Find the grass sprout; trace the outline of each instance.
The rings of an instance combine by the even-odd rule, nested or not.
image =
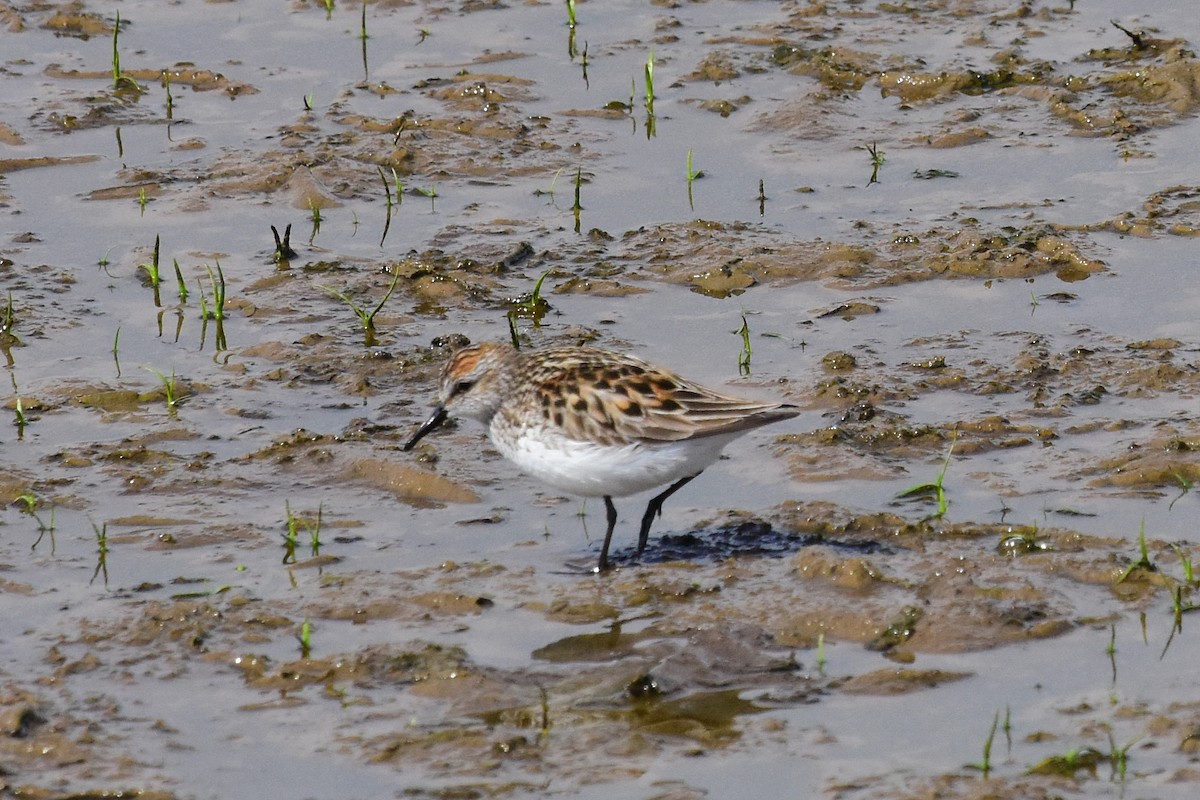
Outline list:
[[[546,190],[539,189],[535,189],[533,193],[536,196],[548,195],[553,202],[557,182],[565,167],[560,167],[554,174],[550,186]]]
[[[285,229],[284,235],[281,237],[276,227],[272,224],[271,229],[275,243],[275,247],[272,260],[277,264],[285,264],[292,258],[296,257],[297,253],[291,248],[290,243],[291,224],[289,223]]]
[[[161,307],[159,288],[162,280],[159,261],[160,259],[160,236],[156,235],[155,241],[150,262],[138,265],[139,269],[145,272],[148,284],[153,288],[155,307]]]
[[[872,168],[872,172],[867,185],[869,185],[880,182],[878,176],[879,170],[886,160],[885,155],[883,150],[879,149],[875,142],[870,145],[864,146],[870,156]]]
[[[577,167],[577,171],[574,184],[574,201],[572,207],[572,211],[574,219],[574,230],[578,235],[581,225],[581,212],[584,208],[581,204],[581,197],[582,175],[581,168]]]
[[[290,502],[285,500],[285,530],[283,534],[285,553],[282,564],[293,564],[297,562],[296,550],[299,544],[299,535],[301,528],[308,530],[310,552],[313,557],[318,556],[322,544],[320,537],[323,513],[323,504],[319,505],[315,520],[311,520],[293,513],[290,507]]]
[[[107,590],[108,587],[108,579],[107,558],[109,550],[107,540],[107,522],[103,523],[101,527],[97,527],[95,523],[91,522],[95,534],[97,545],[97,563],[92,577],[88,584],[91,585],[99,575],[103,574],[104,585]]]
[[[1148,549],[1145,536],[1145,523],[1143,519],[1140,524],[1139,537],[1139,548],[1140,556],[1138,560],[1130,564],[1122,573],[1114,583],[1119,584],[1126,580],[1131,574],[1137,570],[1143,570],[1147,572],[1157,572],[1158,568],[1150,559],[1148,553]]]
[[[752,346],[750,340],[750,332],[745,314],[741,315],[742,325],[735,333],[741,337],[742,343],[742,348],[738,358],[738,366],[739,374],[744,376],[750,374],[752,353]]]
[[[143,367],[145,369],[158,377],[163,388],[165,400],[169,411],[172,415],[176,412],[180,399],[177,390],[178,389],[176,376],[173,369],[169,377],[161,372],[149,367]]]
[[[139,94],[145,91],[135,80],[124,73],[121,68],[119,46],[119,36],[121,24],[121,18],[118,10],[114,27],[112,50],[112,66],[113,88],[118,91],[124,88],[130,88]]]
[[[1175,503],[1190,492],[1194,487],[1194,482],[1178,471],[1173,470],[1171,474],[1181,488],[1181,493],[1172,500],[1168,507],[1168,512],[1172,509]]]
[[[311,641],[312,625],[309,619],[305,618],[301,625],[300,631],[297,637],[300,645],[301,653],[301,657],[305,659],[310,657],[312,646]]]
[[[177,259],[173,259],[173,267],[177,282],[177,289],[179,298],[181,304],[186,304],[189,294],[181,270],[179,263]]]
[[[688,192],[689,205],[694,211],[693,192],[693,184],[695,180],[704,176],[703,170],[695,170],[693,167],[693,150],[689,148],[687,154],[686,173]]]
[[[522,295],[514,300],[510,301],[511,306],[507,314],[508,321],[512,342],[515,349],[520,347],[516,324],[517,319],[528,319],[532,321],[535,328],[540,327],[541,320],[551,308],[550,304],[542,297],[541,292],[544,282],[549,274],[549,269],[539,277],[530,293]]]
[[[655,98],[654,85],[654,54],[652,49],[644,66],[645,104],[648,110],[653,114],[653,107]]]
[[[19,339],[13,331],[17,321],[15,314],[13,301],[12,290],[7,291],[7,302],[0,314],[0,344],[20,343]]]
[[[1196,585],[1196,579],[1192,560],[1189,554],[1178,545],[1173,544],[1172,547],[1180,561],[1184,574],[1184,583],[1191,585]]]
[[[983,746],[982,757],[980,762],[965,765],[967,768],[977,770],[981,773],[983,778],[987,779],[991,770],[991,765],[990,756],[996,732],[999,726],[999,711],[995,712],[992,724]]]
[[[957,432],[955,432],[943,462],[942,468],[933,482],[918,484],[902,491],[896,496],[901,497],[909,497],[927,495],[933,495],[938,509],[931,516],[936,519],[944,517],[948,509],[948,499],[944,487],[944,479],[950,463],[957,437]]]
[[[403,188],[402,183],[395,169],[391,169],[393,179],[395,187],[395,193],[393,197],[392,187],[385,174],[382,167],[377,167],[385,192],[385,198],[386,218],[380,242],[380,248],[384,244],[391,225],[393,207],[401,204]]]
[[[16,498],[14,502],[24,504],[23,512],[33,517],[39,527],[39,535],[30,549],[35,550],[46,534],[50,534],[51,540],[51,555],[55,554],[56,545],[54,535],[56,530],[55,509],[53,505],[49,505],[49,522],[43,520],[38,510],[42,504],[40,499],[32,492],[27,492]]]
[[[361,306],[346,294],[330,287],[321,285],[317,287],[334,297],[341,300],[349,306],[359,320],[363,329],[365,337],[365,345],[369,347],[377,344],[376,331],[374,320],[376,316],[393,294],[401,277],[398,271],[393,277],[389,287],[380,301],[369,311],[365,306]]]

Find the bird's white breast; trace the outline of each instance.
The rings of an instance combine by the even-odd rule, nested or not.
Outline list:
[[[575,440],[541,429],[525,429],[515,437],[510,430],[498,430],[494,423],[490,430],[492,442],[502,454],[525,472],[564,492],[584,496],[624,496],[641,492],[696,474],[717,460],[723,447],[738,435],[706,437],[666,443],[607,445]]]

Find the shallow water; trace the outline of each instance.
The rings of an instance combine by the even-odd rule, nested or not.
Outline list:
[[[7,9],[0,128],[0,299],[13,310],[0,335],[11,386],[0,444],[0,659],[6,787],[32,795],[138,790],[149,796],[726,796],[1193,796],[1196,647],[1186,612],[1196,589],[1184,566],[1197,552],[1194,481],[1200,478],[1200,291],[1190,277],[1197,220],[1194,21],[1162,9],[1131,18],[1122,4],[579,3],[574,57],[561,4],[368,3],[365,65],[359,5],[121,2],[120,65],[142,88],[112,88],[114,3]],[[512,472],[468,422],[427,440],[418,457],[399,450],[430,404],[444,336],[506,339],[508,312],[544,272],[548,315],[516,320],[525,346],[593,339],[744,394],[784,397],[806,409],[797,421],[749,436],[666,506],[643,564],[630,557],[642,497],[620,501],[616,573],[591,576],[604,514]],[[371,345],[338,291],[371,308],[399,275]],[[953,446],[943,480],[949,511],[897,493],[936,478]],[[217,263],[226,280],[225,347],[199,301],[213,307]],[[1039,763],[1091,747],[1100,763],[1038,775]],[[270,227],[292,226],[293,258],[277,264]],[[996,734],[987,778],[975,770],[995,714],[1009,723]],[[643,70],[654,53],[654,132],[649,135]],[[145,276],[157,236],[164,278],[157,299]],[[754,345],[750,375],[738,375],[743,315]],[[1143,528],[1154,569],[1133,569]],[[163,385],[174,373],[181,402],[169,408]],[[294,548],[284,545],[289,512],[299,520]],[[883,152],[876,183],[867,144]],[[190,292],[180,301],[174,259]]]

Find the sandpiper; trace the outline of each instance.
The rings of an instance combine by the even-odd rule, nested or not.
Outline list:
[[[599,559],[598,570],[609,569],[608,552],[618,515],[612,499],[670,484],[651,500],[642,518],[637,553],[641,556],[647,545],[650,528],[664,501],[718,459],[724,445],[753,429],[798,415],[798,407],[786,403],[749,400],[720,393],[631,356],[598,348],[561,346],[525,352],[503,343],[487,342],[466,346],[453,354],[442,371],[437,406],[404,446],[405,452],[452,415],[473,418],[487,425],[492,444],[519,468],[559,490],[578,495],[603,497],[607,514],[607,528]]]

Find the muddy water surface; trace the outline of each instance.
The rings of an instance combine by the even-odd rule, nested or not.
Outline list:
[[[0,472],[0,786],[14,798],[129,792],[151,797],[726,797],[1193,797],[1200,777],[1197,643],[1190,633],[1200,457],[1200,291],[1195,276],[1200,184],[1194,162],[1200,30],[1183,12],[1106,3],[580,2],[573,28],[564,4],[202,1],[0,5],[4,59],[0,77],[0,347],[6,373]],[[628,350],[709,384],[802,405],[798,420],[748,437],[668,504],[645,558],[633,559],[632,528],[645,497],[623,500],[613,573],[592,574],[603,513],[514,472],[467,422],[399,451],[430,405],[437,369],[457,341],[511,336],[527,347],[585,341]],[[392,290],[366,331],[351,306],[370,312]]]

